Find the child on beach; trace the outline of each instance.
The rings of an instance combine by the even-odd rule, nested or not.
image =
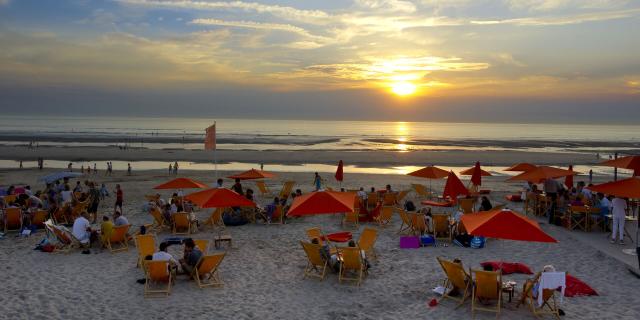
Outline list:
[[[100,199],[103,200],[106,198],[104,197],[110,197],[109,192],[105,184],[103,183],[101,184],[100,195]]]

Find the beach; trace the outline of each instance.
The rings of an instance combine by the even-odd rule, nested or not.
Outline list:
[[[107,319],[153,318],[240,319],[471,319],[470,303],[455,310],[455,302],[445,300],[436,307],[428,307],[429,300],[439,297],[431,292],[445,277],[435,257],[460,258],[465,266],[478,269],[482,261],[497,260],[526,263],[535,272],[550,264],[584,281],[598,292],[600,296],[565,298],[561,307],[566,314],[565,319],[636,319],[640,311],[640,297],[636,294],[639,280],[627,271],[628,265],[612,257],[607,251],[619,251],[624,247],[609,244],[605,234],[596,232],[588,236],[601,238],[605,245],[599,249],[563,228],[546,224],[540,219],[542,229],[560,241],[554,244],[491,240],[484,249],[459,248],[451,245],[408,250],[399,248],[399,217],[395,215],[390,227],[380,228],[375,248],[379,256],[360,288],[350,284],[339,284],[336,275],[331,274],[323,281],[302,278],[306,260],[299,241],[306,240],[305,229],[319,225],[326,234],[343,230],[338,216],[322,215],[289,220],[285,225],[252,224],[226,228],[233,238],[233,247],[226,250],[226,256],[219,269],[225,287],[200,289],[191,281],[179,276],[169,298],[143,299],[143,286],[135,282],[144,275],[136,265],[136,250],[131,244],[130,251],[112,254],[94,248],[89,256],[76,251],[69,254],[51,254],[32,250],[45,234],[41,231],[27,238],[15,238],[12,233],[0,241],[0,262],[5,269],[1,297],[0,314],[8,319],[30,319],[40,317],[55,319],[84,319],[97,316]],[[152,187],[173,178],[164,170],[135,170],[131,177],[121,170],[108,177],[100,175],[85,177],[107,185],[111,191],[118,182],[124,190],[124,214],[135,227],[153,220],[142,209],[145,194],[155,193]],[[387,183],[397,190],[408,189],[411,183],[428,183],[424,180],[403,175],[350,173],[346,171],[344,188],[370,187],[383,188]],[[31,185],[35,191],[43,187],[37,178],[56,169],[5,169],[0,171],[2,184]],[[506,176],[485,177],[483,187],[492,189],[491,199],[495,204],[506,203],[504,195],[520,190],[520,183],[505,183]],[[278,172],[277,179],[266,180],[271,190],[278,190],[284,180],[295,180],[304,193],[312,190],[312,173]],[[516,307],[518,292],[512,303],[506,303],[501,314],[502,319],[535,319],[525,306]],[[215,180],[213,171],[188,170],[179,175],[211,183]],[[486,153],[482,162],[511,163],[518,159]],[[114,200],[113,196],[101,202],[99,214],[110,214]],[[191,237],[198,239],[212,239],[213,231],[205,227]],[[77,155],[110,158],[96,150],[78,149]],[[509,275],[504,278],[516,281],[520,290],[526,275]],[[182,246],[170,246],[168,251],[179,258]],[[493,319],[495,314],[478,312],[477,319]],[[339,187],[329,174],[322,174],[332,188]],[[444,181],[433,181],[434,190],[442,190]],[[208,217],[210,210],[201,210],[197,214],[200,219]],[[68,159],[76,155],[65,148],[60,154],[66,154]],[[521,204],[508,203],[509,208],[519,211]],[[467,164],[476,155],[463,153]],[[157,235],[158,240],[172,236],[165,232]],[[366,225],[352,231],[356,238]],[[244,186],[256,189],[252,182],[244,182]],[[450,163],[461,161],[449,154]],[[258,198],[259,203],[266,204],[270,199]],[[387,156],[370,160],[384,162]],[[222,177],[231,173],[222,171],[217,174]],[[540,159],[526,155],[533,162]],[[170,196],[170,192],[162,192],[163,197]],[[261,157],[276,157],[270,153]],[[595,177],[602,182],[607,177]]]

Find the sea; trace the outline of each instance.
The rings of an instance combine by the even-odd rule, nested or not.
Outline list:
[[[215,123],[218,150],[256,150],[260,151],[279,150],[333,150],[352,151],[381,150],[403,152],[419,150],[481,150],[492,151],[515,150],[534,152],[592,153],[601,154],[603,158],[614,152],[634,154],[640,152],[640,126],[591,124],[489,123],[354,121],[236,119],[192,118],[116,117],[3,116],[0,120],[0,145],[49,146],[104,146],[157,149],[204,149],[204,129]],[[278,169],[295,171],[318,170],[319,166],[307,164],[311,167],[294,169],[287,166]],[[167,163],[143,163],[144,168],[165,168]],[[15,161],[0,160],[0,167],[15,167]],[[202,169],[200,164],[187,164],[184,168]],[[231,171],[244,164],[226,164]],[[66,167],[66,162],[50,162],[56,166]]]

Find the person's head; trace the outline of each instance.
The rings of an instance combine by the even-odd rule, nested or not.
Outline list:
[[[294,192],[293,191],[290,195],[290,196],[293,200],[296,196],[296,193]]]
[[[168,247],[168,243],[166,242],[161,242],[159,246],[159,251],[161,251],[166,252]]]
[[[545,265],[543,268],[543,272],[555,272],[556,270],[554,266],[552,265]]]
[[[68,184],[66,186],[65,184],[64,190],[66,191],[70,191],[70,188]]]
[[[109,221],[109,217],[106,215],[104,215],[102,219],[104,220],[102,221],[106,221],[104,222]]]
[[[457,258],[455,258],[452,262],[457,264],[461,264],[462,263],[461,259]]]
[[[356,244],[354,240],[350,240],[348,244],[349,247],[356,247]]]
[[[105,187],[106,186],[104,182],[103,184],[102,182],[101,187]]]
[[[375,187],[371,187],[371,192],[375,192]]]
[[[489,202],[489,198],[488,200],[487,196],[482,196],[482,202],[484,203]]]
[[[315,172],[314,174],[316,177],[319,176],[318,172]]]
[[[391,185],[387,184],[386,186],[386,190],[391,190]]]
[[[217,178],[217,183],[218,185],[222,185],[223,183],[223,179],[219,178],[218,180]]]
[[[117,218],[121,216],[123,214],[118,210],[116,209],[114,213],[114,217]]]
[[[184,240],[184,244],[185,250],[187,250],[191,251],[195,247],[195,243],[192,238],[187,238]]]
[[[319,242],[318,238],[316,238],[314,237],[311,241],[312,244],[319,244]]]
[[[296,195],[300,196],[301,194],[302,196],[302,192],[301,189],[296,189]]]
[[[79,181],[77,181],[76,185],[79,186],[81,185],[81,182]]]
[[[279,203],[279,198],[278,197],[274,197],[274,203],[277,203],[275,204]]]
[[[344,188],[340,188],[340,192],[345,192],[345,189]]]
[[[67,184],[69,182],[69,178],[68,177],[64,177],[66,178],[63,178],[64,183]]]
[[[364,189],[365,188],[361,187],[360,186],[359,191],[364,191]]]
[[[494,271],[492,265],[488,264],[484,264],[486,265],[483,265],[483,270],[486,271]]]
[[[82,211],[81,216],[88,219],[89,215],[87,211]]]
[[[253,195],[254,191],[250,188],[247,188],[245,192],[247,195]]]
[[[235,181],[235,183],[239,184],[240,183],[240,179],[238,178],[236,178]]]
[[[602,193],[597,193],[597,198],[601,200],[604,198],[604,194]]]
[[[116,184],[116,189],[120,190],[119,189],[121,188],[120,185],[121,184]]]
[[[27,190],[31,190],[31,189],[30,185],[26,185],[28,186],[25,186],[26,191]]]

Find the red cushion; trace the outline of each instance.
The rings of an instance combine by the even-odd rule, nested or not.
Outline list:
[[[351,232],[337,232],[339,233],[328,234],[327,237],[330,241],[335,242],[346,242],[352,239],[352,235]]]
[[[521,202],[522,200],[521,195],[519,194],[513,194],[511,195],[507,195],[506,198],[508,201],[517,202]]]
[[[565,296],[568,297],[584,296],[599,295],[595,290],[585,283],[567,273],[566,278],[566,283]]]
[[[501,262],[497,261],[488,261],[483,263],[482,261],[481,266],[485,267],[486,266],[491,266],[494,271],[502,270],[502,274],[512,274],[516,273],[527,274],[534,274],[527,265],[520,263]]]

